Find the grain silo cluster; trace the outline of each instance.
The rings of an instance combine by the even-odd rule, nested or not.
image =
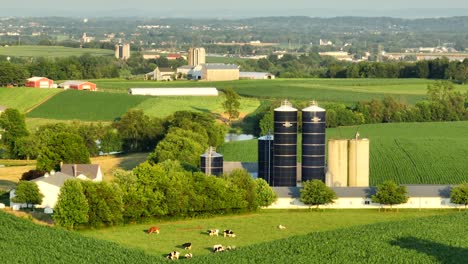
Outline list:
[[[329,186],[369,186],[369,140],[356,138],[351,140],[343,139],[333,139],[328,142],[328,171],[326,165],[326,158],[325,154],[326,144],[325,130],[326,126],[326,111],[314,102],[308,107],[302,110],[302,139],[301,143],[302,151],[302,161],[299,170],[297,160],[298,128],[298,110],[292,107],[291,103],[284,101],[280,106],[274,110],[274,135],[268,135],[258,139],[258,177],[266,180],[270,186],[297,186],[298,178],[303,182],[316,179],[323,181]]]

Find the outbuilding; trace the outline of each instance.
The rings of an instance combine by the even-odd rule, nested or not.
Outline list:
[[[275,79],[275,75],[272,74],[267,72],[240,72],[239,74],[239,78],[242,79]]]
[[[196,87],[192,88],[130,88],[128,93],[132,95],[139,95],[160,96],[218,96],[218,91],[216,88],[212,87],[200,88],[202,87]]]
[[[83,90],[95,91],[97,90],[96,85],[97,84],[85,81],[67,81],[65,82],[60,84],[59,87],[66,89]]]
[[[234,64],[212,63],[208,63],[204,64],[200,64],[202,65],[202,79],[208,81],[220,81],[239,80],[239,66]]]
[[[25,85],[26,87],[43,88],[53,88],[54,84],[54,81],[45,77],[32,77],[28,79]]]

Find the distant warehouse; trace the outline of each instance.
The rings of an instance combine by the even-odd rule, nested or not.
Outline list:
[[[208,87],[206,88],[130,88],[128,93],[132,95],[139,95],[160,96],[218,96],[218,90],[213,87]]]

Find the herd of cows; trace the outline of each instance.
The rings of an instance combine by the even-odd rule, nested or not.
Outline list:
[[[225,247],[220,244],[218,244],[213,246],[213,252],[215,253],[219,252],[223,252],[226,250],[236,250],[235,246],[229,246]],[[178,260],[180,256],[180,252],[178,251],[173,251],[166,255],[166,259],[167,258],[171,260]],[[228,229],[223,231],[224,238],[225,237],[236,237],[236,235],[233,230]],[[211,229],[207,231],[207,232],[209,236],[219,236],[220,229]],[[160,230],[160,228],[156,226],[155,226],[148,228],[148,234],[150,234],[154,233],[159,234]],[[190,250],[192,249],[192,245],[191,241],[186,243],[182,244],[182,248],[187,249],[185,250]],[[183,256],[188,259],[193,257],[192,253],[188,253]],[[280,230],[285,229],[286,229],[286,227],[282,225],[277,226]]]

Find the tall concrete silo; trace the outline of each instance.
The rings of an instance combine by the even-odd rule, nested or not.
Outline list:
[[[369,143],[370,143],[368,139],[359,139],[357,134],[355,139],[349,140],[348,147],[348,182],[348,186],[353,187],[365,187],[369,186]]]
[[[200,165],[201,171],[205,173],[207,175],[212,175],[219,176],[223,174],[223,155],[220,154],[216,152],[214,147],[210,147],[205,153],[200,156]]]
[[[266,135],[258,138],[258,178],[261,178],[268,182],[269,185],[272,186],[273,180],[273,160],[274,154],[273,150],[274,142],[273,143],[274,135]]]
[[[325,137],[326,115],[325,109],[318,107],[314,100],[310,106],[302,110],[302,182],[315,179],[325,182]]]
[[[330,181],[330,187],[348,187],[348,139],[329,139],[328,142],[328,149],[327,158],[328,172],[331,178]]]
[[[291,103],[286,100],[280,106],[274,110],[274,155],[273,162],[274,170],[272,186],[296,186],[297,182],[297,171],[296,173],[297,165],[297,109],[293,108]]]

